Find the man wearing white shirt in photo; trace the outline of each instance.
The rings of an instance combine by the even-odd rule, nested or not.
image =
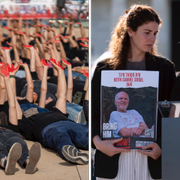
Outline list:
[[[131,110],[127,110],[127,108],[129,104],[129,97],[127,93],[122,91],[120,92],[118,92],[115,97],[115,104],[117,107],[117,111],[114,111],[111,113],[109,123],[117,123],[117,129],[113,131],[113,136],[116,137],[133,137],[137,136],[140,137],[144,137],[145,129],[149,129],[148,128],[142,117],[137,111],[133,109]]]

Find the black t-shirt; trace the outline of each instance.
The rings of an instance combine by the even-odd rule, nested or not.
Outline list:
[[[52,111],[41,113],[36,114],[27,118],[24,115],[22,119],[23,120],[18,120],[18,126],[13,125],[11,124],[10,126],[12,131],[18,132],[22,135],[28,140],[36,141],[41,142],[41,133],[44,128],[50,124],[58,121],[65,120],[70,120],[66,117],[69,115],[65,114],[64,114],[56,108],[54,108],[53,111]]]

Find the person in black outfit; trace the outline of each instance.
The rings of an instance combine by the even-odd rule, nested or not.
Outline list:
[[[170,61],[164,58],[157,56],[155,45],[156,36],[158,32],[159,25],[162,23],[158,15],[151,7],[142,5],[133,5],[130,9],[120,20],[117,24],[114,30],[110,44],[110,50],[112,54],[111,58],[105,60],[99,63],[96,68],[92,81],[92,142],[93,148],[96,148],[94,174],[98,180],[102,178],[121,180],[123,175],[129,180],[131,174],[133,178],[136,174],[140,174],[146,171],[141,169],[141,172],[135,172],[134,174],[122,173],[121,169],[124,168],[120,164],[121,156],[127,155],[133,152],[120,148],[117,148],[113,145],[123,139],[101,141],[100,136],[100,96],[101,74],[101,70],[146,70],[159,71],[159,101],[169,100],[173,85],[175,81],[175,71],[174,64]],[[150,148],[152,151],[138,151],[136,156],[142,157],[141,153],[148,156],[148,162],[143,161],[149,168],[149,170],[145,176],[144,180],[153,179],[161,179],[161,137],[160,139],[161,131],[161,117],[158,116],[157,132],[158,136],[158,141],[144,147],[143,150]],[[124,166],[128,162],[123,161]],[[142,164],[142,158],[139,162]],[[125,170],[122,172],[130,172]]]

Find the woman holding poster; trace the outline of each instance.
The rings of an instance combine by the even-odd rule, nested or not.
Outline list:
[[[99,63],[96,68],[92,81],[92,137],[93,147],[96,148],[94,174],[98,180],[106,179],[121,180],[138,180],[142,179],[144,180],[161,179],[161,140],[160,136],[161,132],[161,116],[158,117],[157,132],[158,141],[143,147],[143,150],[128,150],[115,147],[115,143],[122,141],[122,139],[108,140],[102,141],[100,137],[100,119],[101,115],[100,110],[100,97],[101,75],[101,70],[144,70],[159,71],[159,81],[158,100],[160,101],[169,100],[172,89],[175,79],[175,73],[174,64],[170,61],[157,55],[156,46],[156,36],[159,30],[161,23],[160,17],[158,15],[150,6],[140,5],[133,5],[120,19],[115,28],[112,37],[109,48],[112,54],[111,58]],[[147,149],[152,149],[149,151],[142,151]]]

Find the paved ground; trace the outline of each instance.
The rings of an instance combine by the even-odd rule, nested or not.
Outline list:
[[[25,170],[21,168],[17,163],[16,166],[16,171],[15,175],[8,176],[6,175],[5,174],[4,170],[0,170],[0,180],[49,180],[88,180],[89,175],[88,172],[88,165],[74,165],[70,163],[65,161],[58,156],[58,154],[53,151],[48,149],[42,148],[41,154],[41,158],[37,166],[37,170],[34,174],[28,175],[30,174],[25,174]],[[32,145],[34,143],[26,140],[29,150]],[[87,151],[83,151],[87,153],[89,152]]]

